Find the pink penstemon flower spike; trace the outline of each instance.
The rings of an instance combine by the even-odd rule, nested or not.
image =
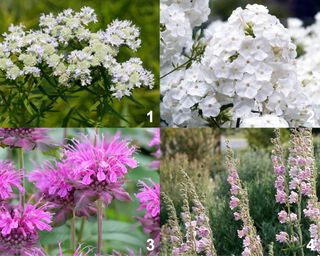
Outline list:
[[[254,223],[250,215],[249,210],[249,205],[248,194],[246,189],[241,182],[240,178],[237,171],[237,167],[239,163],[235,158],[232,150],[227,141],[227,157],[226,164],[229,174],[228,178],[227,180],[231,187],[230,189],[231,197],[229,205],[230,209],[234,211],[234,217],[236,221],[242,221],[243,224],[242,229],[238,230],[238,237],[243,239],[243,249],[242,256],[263,256],[263,249],[260,237],[257,233]]]

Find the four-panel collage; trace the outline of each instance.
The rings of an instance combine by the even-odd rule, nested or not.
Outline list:
[[[0,5],[0,256],[280,256],[320,256],[320,0],[40,0],[1,0]]]

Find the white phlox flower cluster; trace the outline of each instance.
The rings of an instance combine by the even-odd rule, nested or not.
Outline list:
[[[160,83],[165,85],[162,91],[162,118],[168,126],[199,126],[210,125],[210,120],[220,114],[223,107],[231,107],[232,121],[225,124],[229,126],[235,126],[239,117],[241,121],[240,126],[245,127],[261,127],[267,124],[271,127],[279,126],[284,127],[294,125],[305,125],[313,115],[313,111],[309,108],[307,96],[304,92],[298,78],[295,60],[296,56],[296,49],[287,30],[275,16],[270,15],[267,8],[261,5],[247,5],[245,9],[239,8],[233,11],[227,22],[217,21],[213,23],[204,31],[204,40],[207,45],[200,63],[194,62],[188,69],[170,74]],[[252,121],[262,119],[261,122]]]
[[[172,68],[172,63],[177,64],[182,63],[185,59],[181,54],[183,51],[188,52],[193,44],[192,31],[196,26],[199,26],[206,21],[210,12],[208,0],[160,0],[160,52],[161,73],[164,74]]]
[[[189,52],[194,42],[192,32],[195,27],[200,25],[207,20],[210,13],[209,0],[196,0],[192,1],[188,0],[160,0],[160,57],[161,77],[171,71],[174,65],[179,66],[187,60],[184,54]],[[170,126],[176,126],[173,124],[185,124],[187,121],[189,126],[198,126],[199,122],[204,124],[204,121],[192,112],[190,108],[195,104],[185,97],[185,93],[186,89],[192,80],[192,73],[190,70],[186,71],[181,69],[167,76],[161,80],[161,95],[164,97],[161,103],[161,113],[162,119],[166,121]],[[190,117],[194,114],[194,119]]]
[[[79,13],[69,9],[65,10],[56,16],[52,14],[44,15],[40,16],[39,30],[32,30],[26,31],[22,25],[18,26],[11,25],[8,33],[3,34],[4,40],[0,44],[0,69],[5,75],[7,79],[14,80],[25,75],[31,75],[35,77],[40,77],[43,72],[49,68],[50,72],[49,76],[53,75],[58,79],[58,83],[67,86],[74,84],[81,84],[81,86],[86,86],[91,84],[95,75],[93,71],[100,70],[99,78],[104,71],[113,83],[110,87],[113,96],[120,99],[125,95],[129,96],[134,88],[144,87],[153,88],[154,82],[153,74],[142,67],[142,61],[137,58],[132,58],[122,64],[116,60],[120,47],[126,46],[135,52],[140,47],[141,41],[139,38],[140,33],[138,28],[129,21],[125,20],[124,21],[114,20],[104,31],[92,32],[88,29],[88,25],[93,22],[97,22],[97,17],[93,9],[84,6]]]
[[[320,127],[320,100],[319,102],[320,94],[320,26],[320,12],[315,17],[315,23],[304,28],[303,23],[300,19],[292,18],[288,19],[288,26],[289,30],[294,42],[300,47],[301,55],[297,59],[297,69],[299,81],[302,83],[303,90],[307,97],[310,108],[313,112],[313,116],[310,120],[309,125],[311,127]]]

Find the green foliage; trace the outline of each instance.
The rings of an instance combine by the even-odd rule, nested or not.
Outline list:
[[[64,9],[71,8],[78,11],[82,6],[91,6],[97,13],[99,22],[91,26],[93,30],[104,29],[113,19],[129,19],[141,29],[142,47],[134,54],[125,48],[120,51],[120,62],[136,55],[141,58],[145,68],[152,71],[155,76],[156,84],[154,90],[138,89],[133,92],[133,97],[110,101],[106,101],[108,88],[103,88],[101,95],[101,88],[94,88],[90,87],[86,88],[97,93],[90,93],[75,87],[73,92],[65,95],[65,88],[53,86],[53,77],[45,77],[40,80],[30,81],[30,77],[12,84],[0,80],[0,123],[2,127],[40,127],[101,127],[105,126],[112,127],[159,127],[159,103],[160,99],[159,92],[159,34],[156,28],[159,23],[159,6],[158,1],[138,0],[105,1],[95,0],[82,1],[72,0],[65,1],[61,0],[11,0],[0,2],[0,34],[6,32],[10,24],[24,24],[27,29],[36,28],[41,14],[52,12],[56,14]],[[147,114],[151,109],[153,113],[153,123],[149,122]],[[24,83],[34,84],[33,88],[25,88]],[[8,92],[13,86],[15,89],[12,94]]]
[[[249,146],[254,149],[267,149],[272,147],[272,145],[270,142],[271,138],[275,137],[274,136],[274,129],[264,128],[256,128],[252,129],[243,129],[243,132],[247,141],[248,141]],[[288,142],[290,133],[289,130],[283,129],[280,130],[281,134],[281,139],[283,143],[284,143]]]

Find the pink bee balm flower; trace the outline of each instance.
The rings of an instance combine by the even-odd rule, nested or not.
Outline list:
[[[51,231],[52,229],[50,225],[51,221],[51,215],[49,212],[45,211],[46,205],[39,207],[38,208],[39,202],[32,206],[29,201],[23,210],[16,208],[12,210],[9,210],[4,207],[0,208],[0,255],[15,255],[30,256],[28,255],[40,256],[45,255],[41,249],[37,247],[38,233],[39,230],[42,231],[44,230]]]
[[[55,224],[63,224],[67,220],[68,216],[72,213],[74,208],[76,208],[75,212],[77,216],[88,216],[96,211],[94,206],[88,198],[91,195],[86,194],[82,191],[77,189],[74,183],[71,175],[72,171],[69,166],[64,163],[58,162],[52,163],[48,161],[43,166],[36,170],[32,171],[29,175],[29,181],[34,183],[40,192],[40,196],[52,205],[55,213],[54,218]]]
[[[153,187],[148,186],[145,182],[140,182],[141,187],[141,192],[136,195],[137,198],[140,199],[140,207],[137,209],[140,211],[146,209],[146,211],[145,216],[150,217],[148,216],[154,217],[158,217],[160,213],[160,185],[150,180],[151,184],[152,183]]]
[[[151,235],[154,241],[156,248],[155,250],[158,251],[160,244],[160,185],[150,180],[152,186],[148,186],[145,182],[140,182],[141,188],[140,192],[136,196],[140,201],[140,207],[137,209],[140,211],[145,209],[146,210],[145,214],[143,218],[140,217],[136,218],[140,221],[144,228],[144,232]]]
[[[4,200],[10,199],[13,195],[13,191],[12,189],[13,187],[17,187],[21,193],[24,193],[24,189],[21,185],[21,180],[22,178],[21,173],[15,170],[12,162],[6,161],[0,161],[0,203]]]
[[[45,148],[49,141],[50,141],[48,136],[47,135],[47,129],[41,128],[0,128],[0,144],[12,147],[22,148],[27,151],[31,150],[37,147],[41,149],[45,149]]]
[[[81,141],[77,140],[73,140],[73,145],[66,146],[65,151],[65,163],[69,165],[72,171],[73,179],[79,183],[79,189],[91,191],[103,199],[106,205],[108,206],[114,198],[120,200],[127,201],[132,199],[129,195],[122,187],[127,170],[127,168],[137,168],[137,162],[133,156],[136,150],[135,146],[129,146],[128,141],[120,139],[120,135],[117,133],[109,143],[103,136],[100,141],[97,137],[96,146],[85,136]]]
[[[156,128],[154,132],[154,136],[150,142],[149,145],[151,147],[155,146],[156,148],[156,152],[152,154],[158,159],[158,160],[153,161],[150,166],[151,168],[158,169],[160,168],[160,160],[161,155],[160,142],[160,129],[158,128]]]

